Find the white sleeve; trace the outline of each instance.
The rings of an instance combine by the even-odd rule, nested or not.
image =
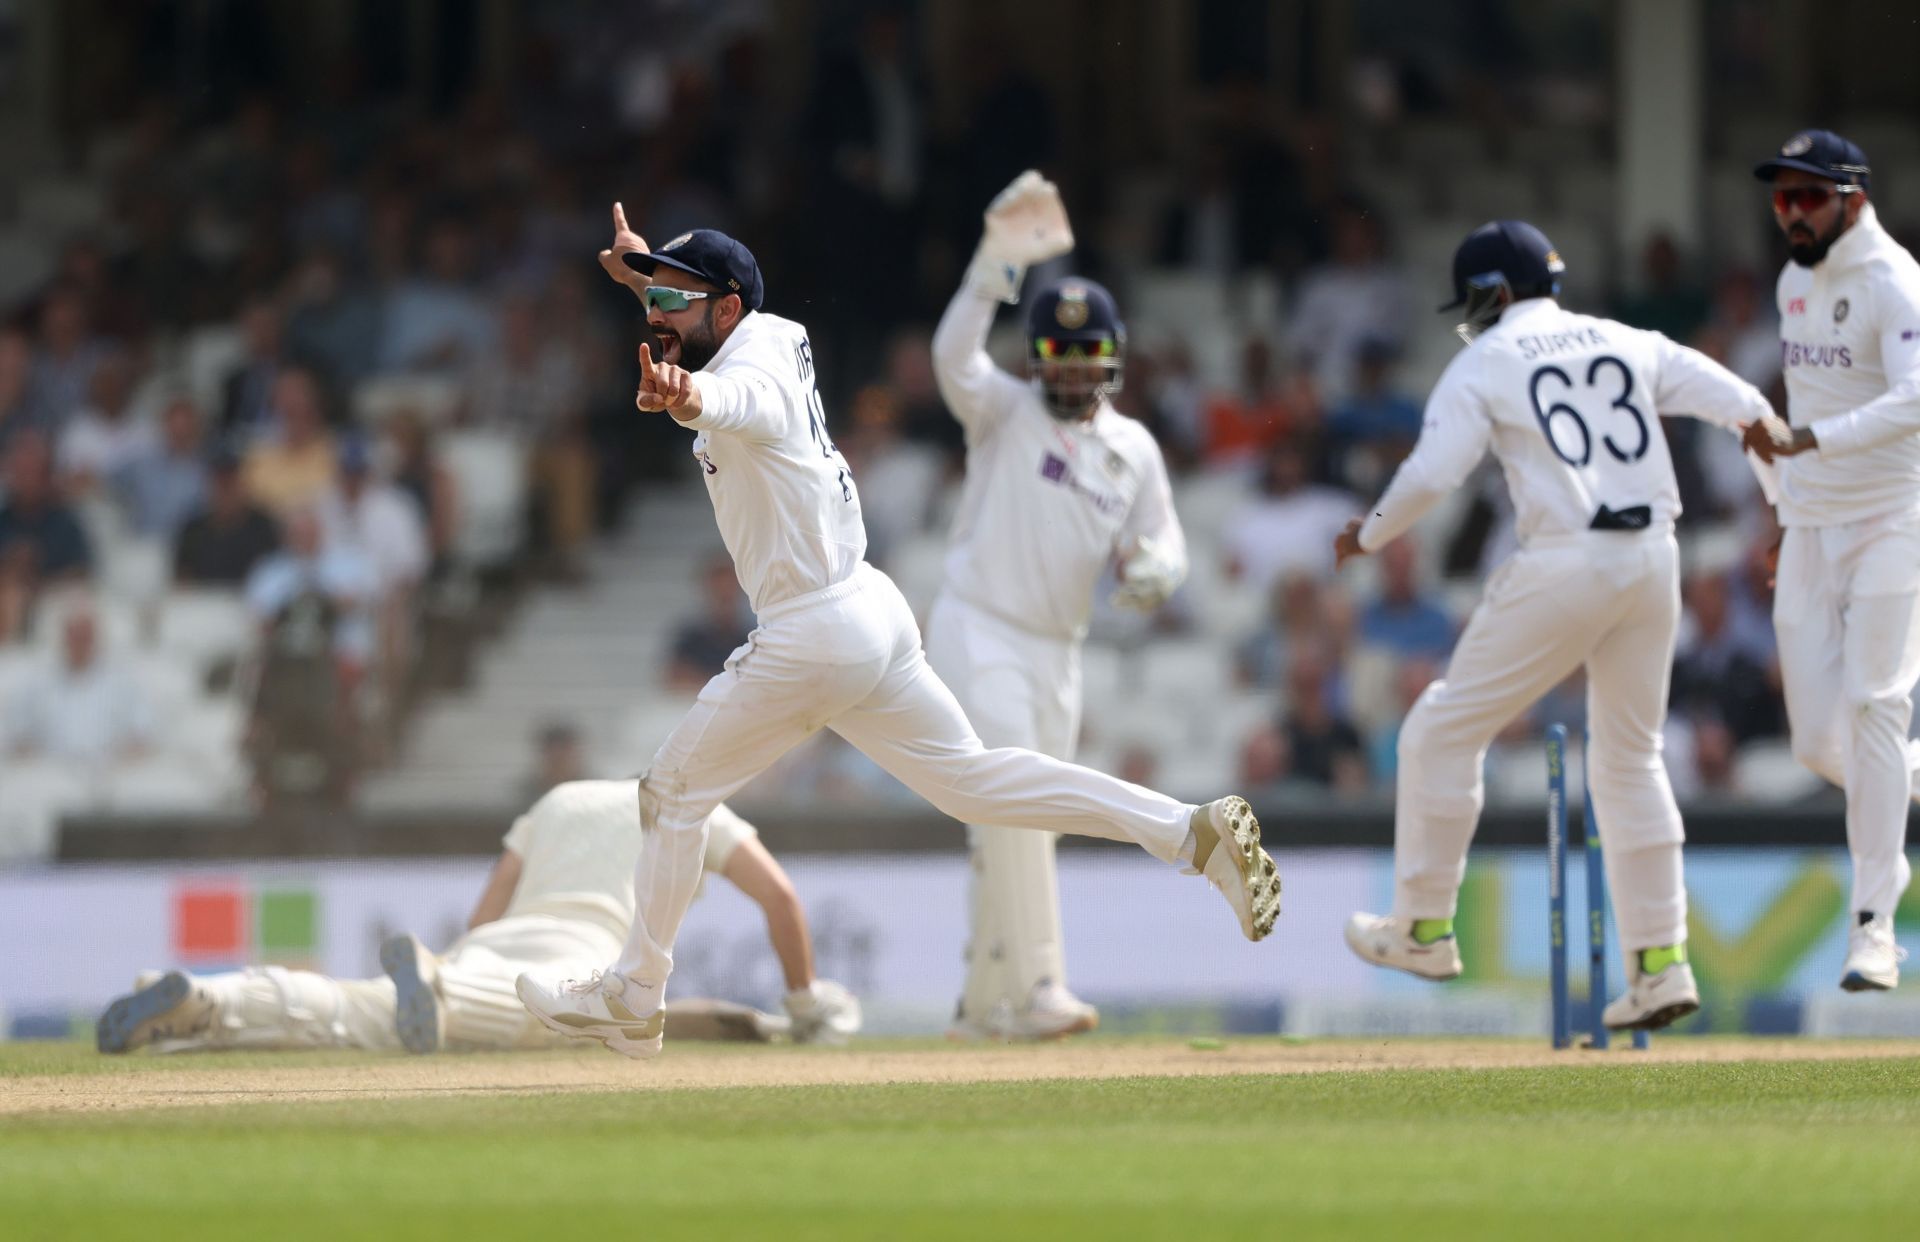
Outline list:
[[[1873,292],[1872,307],[1879,336],[1882,367],[1889,387],[1881,396],[1853,410],[1813,422],[1811,429],[1822,457],[1835,457],[1868,450],[1920,432],[1920,270],[1909,265],[1890,274]]]
[[[984,347],[999,301],[976,290],[970,281],[962,284],[943,315],[933,337],[932,356],[935,378],[945,404],[963,428],[968,446],[982,441],[1003,421],[1012,405],[1027,394],[1025,383],[996,366]]]
[[[779,386],[759,368],[743,365],[731,365],[722,373],[700,371],[691,378],[701,395],[702,409],[700,415],[681,424],[699,430],[736,434],[751,439],[775,442],[784,436],[789,415],[787,401]]]
[[[1464,377],[1467,355],[1463,355],[1444,374],[1428,400],[1421,435],[1412,453],[1401,465],[1359,533],[1360,546],[1368,552],[1375,551],[1410,528],[1441,499],[1459,486],[1484,456],[1491,440],[1492,426],[1483,404]]]
[[[1659,416],[1685,415],[1716,424],[1737,436],[1741,426],[1774,413],[1771,404],[1759,390],[1704,353],[1677,343],[1657,332],[1645,332],[1655,357],[1654,408]],[[1750,465],[1769,504],[1777,502],[1777,475],[1775,469],[1750,452],[1742,454]]]
[[[1189,559],[1183,528],[1173,504],[1170,482],[1163,456],[1156,444],[1150,444],[1146,455],[1147,476],[1134,500],[1121,531],[1117,551],[1123,551],[1141,539],[1151,540],[1168,568],[1171,585],[1177,586],[1187,575]]]
[[[715,807],[708,821],[706,846],[703,858],[703,871],[714,874],[723,873],[728,862],[735,851],[744,841],[758,836],[757,829],[723,803]]]

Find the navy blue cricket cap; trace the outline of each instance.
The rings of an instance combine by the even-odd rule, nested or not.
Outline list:
[[[1488,222],[1470,233],[1456,250],[1452,268],[1454,299],[1437,309],[1444,312],[1466,305],[1469,283],[1478,277],[1500,274],[1518,297],[1530,291],[1553,288],[1566,267],[1550,240],[1536,227],[1518,219]]]
[[[1125,342],[1126,332],[1113,295],[1099,283],[1079,277],[1070,277],[1051,284],[1036,296],[1029,307],[1027,325],[1030,337],[1066,340],[1099,340],[1111,338]]]
[[[743,244],[718,230],[699,229],[679,235],[652,253],[628,252],[623,257],[628,266],[651,277],[659,266],[666,266],[689,274],[723,291],[738,294],[749,311],[761,309],[764,290],[760,270],[754,256]]]
[[[1866,155],[1858,145],[1832,131],[1824,130],[1807,130],[1794,135],[1783,144],[1776,156],[1756,166],[1753,173],[1758,180],[1771,182],[1782,169],[1800,170],[1843,184],[1869,188],[1870,169]]]

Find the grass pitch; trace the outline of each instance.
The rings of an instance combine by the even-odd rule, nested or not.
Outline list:
[[[1326,1070],[1322,1072],[623,1090],[539,1091],[543,1073],[611,1065],[585,1057],[469,1058],[409,1063],[429,1078],[440,1066],[479,1065],[495,1085],[366,1097],[351,1086],[394,1060],[339,1054],[105,1060],[75,1046],[0,1045],[0,1096],[56,1101],[0,1114],[0,1237],[71,1238],[615,1238],[948,1239],[1191,1238],[1782,1237],[1913,1238],[1920,1223],[1920,1058],[1662,1062],[1620,1055],[1510,1068]],[[57,1106],[62,1082],[139,1085],[190,1081],[216,1063],[229,1080],[291,1071],[314,1089],[259,1088],[264,1101],[81,1112]],[[864,1050],[694,1049],[678,1044],[657,1068],[706,1057],[808,1072]],[[639,1081],[656,1067],[614,1067]],[[216,1098],[247,1097],[232,1081]]]

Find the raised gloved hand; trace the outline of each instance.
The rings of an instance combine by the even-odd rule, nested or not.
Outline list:
[[[809,987],[789,992],[782,1002],[792,1021],[791,1037],[794,1043],[843,1044],[862,1027],[862,1014],[858,999],[841,984],[817,978]]]
[[[1169,599],[1185,576],[1185,568],[1164,545],[1150,538],[1140,538],[1119,565],[1120,585],[1111,598],[1114,605],[1142,612],[1150,612]]]
[[[985,231],[969,270],[969,282],[983,293],[1009,303],[1017,302],[1021,280],[1027,267],[1068,253],[1074,248],[1073,234],[1057,186],[1032,169],[1025,171],[994,198],[984,213]]]

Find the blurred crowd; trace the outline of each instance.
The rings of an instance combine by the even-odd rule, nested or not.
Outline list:
[[[587,552],[640,488],[684,474],[684,437],[631,411],[632,351],[644,328],[636,302],[594,270],[615,198],[650,239],[715,225],[748,240],[768,277],[768,308],[809,324],[840,443],[861,482],[875,561],[906,578],[928,577],[959,472],[959,433],[936,395],[927,351],[931,325],[961,277],[985,201],[1021,168],[1041,166],[1066,186],[1085,272],[1113,283],[1134,326],[1119,405],[1160,438],[1194,547],[1195,579],[1145,634],[1102,611],[1095,638],[1129,652],[1205,645],[1226,689],[1252,707],[1236,736],[1210,741],[1245,787],[1316,786],[1344,794],[1391,789],[1397,721],[1445,661],[1482,577],[1512,543],[1503,483],[1488,469],[1442,515],[1344,581],[1332,576],[1332,537],[1381,487],[1419,434],[1422,397],[1399,374],[1426,334],[1445,333],[1386,213],[1354,188],[1338,130],[1312,115],[1263,106],[1231,63],[1199,103],[1187,144],[1120,164],[1070,142],[1058,95],[977,26],[953,107],[935,107],[910,20],[892,5],[824,26],[800,109],[780,106],[769,15],[760,5],[669,6],[673,38],[605,29],[566,3],[529,10],[509,94],[474,82],[427,99],[351,60],[327,67],[319,93],[275,92],[253,62],[218,61],[197,94],[129,69],[75,156],[82,202],[50,273],[0,319],[0,754],[15,820],[13,852],[44,849],[47,816],[65,810],[351,800],[358,775],[401,755],[410,706],[451,678],[436,657],[483,640],[485,605],[533,583],[564,589],[590,572]],[[1668,753],[1684,790],[1743,793],[1741,753],[1782,733],[1765,564],[1770,522],[1732,438],[1682,419],[1667,425],[1694,539]],[[1780,369],[1766,274],[1714,269],[1657,237],[1602,310],[1700,347],[1777,396]],[[663,693],[685,692],[714,671],[748,624],[730,575],[717,563],[661,674]],[[1128,736],[1101,754],[1139,780],[1167,774],[1161,743]],[[1502,740],[1524,748],[1546,718],[1580,723],[1580,690],[1569,685]],[[1260,274],[1273,304],[1252,307],[1245,273]],[[541,747],[578,746],[556,723]],[[614,25],[663,20],[646,4]]]

